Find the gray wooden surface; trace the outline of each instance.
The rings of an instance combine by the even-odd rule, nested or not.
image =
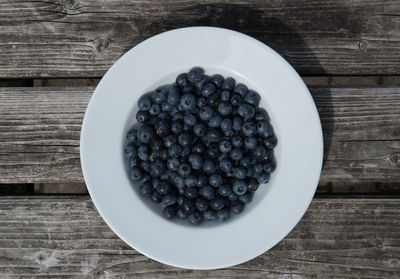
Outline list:
[[[297,0],[248,1],[180,0],[155,1],[145,0],[128,1],[84,0],[48,0],[44,1],[0,0],[0,196],[10,193],[14,196],[0,197],[0,278],[283,278],[287,279],[322,278],[400,278],[400,120],[400,2],[395,0],[337,0],[319,1]],[[311,91],[319,111],[324,131],[325,160],[317,195],[303,219],[287,237],[270,251],[244,264],[230,268],[210,271],[194,271],[170,267],[151,260],[127,246],[105,225],[86,193],[79,162],[79,135],[82,118],[93,89],[107,69],[126,51],[150,36],[166,30],[193,25],[217,26],[233,29],[250,35],[269,45],[286,58],[302,76]]]
[[[43,278],[63,278],[68,276],[102,278],[294,278],[400,278],[400,200],[388,199],[346,199],[342,200],[328,199],[315,199],[303,219],[287,237],[268,252],[246,263],[230,268],[211,271],[201,271],[185,270],[164,265],[151,260],[130,248],[113,233],[101,219],[89,198],[85,197],[2,197],[0,203],[0,277]]]
[[[87,87],[61,88],[47,87],[39,88],[0,88],[0,130],[2,137],[0,144],[0,183],[56,182],[83,182],[80,166],[79,153],[79,139],[82,119],[93,88]],[[334,182],[381,182],[400,183],[400,87],[314,87],[310,88],[320,114],[324,132],[325,148],[325,162],[320,183]]]
[[[212,0],[200,1],[172,0],[155,2],[146,0],[130,1],[125,0],[111,1],[102,0],[36,1],[20,0],[16,1],[2,0],[0,7],[0,77],[93,77],[102,76],[112,63],[134,45],[155,34],[175,28],[198,25],[209,25],[229,28],[244,32],[268,44],[285,57],[302,74],[335,74],[339,75],[386,74],[399,74],[400,50],[400,30],[398,1],[382,0],[363,1],[351,0],[310,1],[306,0],[240,1],[216,1]]]

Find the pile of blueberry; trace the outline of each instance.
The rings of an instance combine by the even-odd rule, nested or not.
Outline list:
[[[127,143],[124,152],[129,164],[129,177],[140,184],[140,193],[155,202],[164,204],[163,215],[167,218],[179,218],[186,219],[192,224],[215,220],[226,221],[232,213],[239,214],[250,201],[260,184],[267,183],[276,166],[273,150],[277,143],[267,112],[259,107],[260,95],[243,84],[235,82],[234,78],[219,75],[207,76],[201,68],[195,67],[188,72],[178,75],[175,83],[159,87],[155,90],[140,97],[138,102],[139,110],[135,116],[139,124],[134,125],[127,134]]]

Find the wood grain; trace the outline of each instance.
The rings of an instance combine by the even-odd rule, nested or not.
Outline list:
[[[400,278],[400,200],[388,199],[332,199],[314,199],[305,216],[290,234],[270,251],[246,263],[234,267],[218,270],[207,271],[185,270],[164,265],[149,259],[129,247],[116,236],[102,220],[88,197],[6,197],[0,198],[0,277],[37,278],[133,278],[298,278]]]
[[[0,88],[0,183],[32,183],[83,182],[79,158],[79,138],[82,119],[93,90],[91,87],[71,88],[59,88],[44,87],[40,88]],[[319,111],[324,131],[325,149],[325,162],[320,183],[338,182],[369,182],[400,183],[400,87],[331,88],[325,87],[312,87],[311,91]]]
[[[171,29],[190,26],[215,26],[228,28],[243,32],[265,42],[285,57],[302,74],[332,74],[345,75],[400,74],[400,26],[398,1],[392,0],[345,1],[341,0],[317,1],[300,0],[246,1],[216,1],[172,0],[155,2],[147,0],[130,1],[124,0],[113,1],[99,0],[49,0],[45,1],[3,0],[0,4],[0,77],[99,77],[126,51],[150,36]]]

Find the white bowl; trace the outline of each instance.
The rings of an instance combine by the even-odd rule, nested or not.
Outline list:
[[[191,27],[166,32],[148,39],[131,49],[114,64],[101,80],[90,101],[82,125],[80,150],[83,173],[90,194],[96,207],[105,221],[117,235],[129,245],[143,254],[160,262],[173,266],[196,269],[210,269],[227,267],[245,262],[265,252],[285,237],[301,219],[311,201],[317,186],[322,166],[323,148],[322,130],[317,110],[308,89],[293,68],[280,56],[268,46],[246,35],[226,29],[207,27]],[[138,98],[144,93],[162,84],[173,82],[178,74],[194,66],[202,66],[208,74],[219,73],[225,76],[231,76],[259,92],[262,98],[261,105],[267,109],[278,140],[278,145],[275,149],[277,168],[268,184],[260,186],[253,199],[243,212],[226,222],[193,226],[165,220],[150,201],[142,199],[128,178],[123,152],[126,132],[134,122]]]

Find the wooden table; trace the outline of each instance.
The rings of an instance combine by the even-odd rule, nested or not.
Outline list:
[[[49,0],[43,1],[8,0],[0,2],[0,192],[0,277],[41,278],[87,277],[188,278],[400,278],[400,5],[399,1],[372,1],[342,0],[312,1],[307,0],[237,1],[161,1]],[[209,271],[182,270],[157,263],[129,248],[107,227],[93,206],[84,186],[79,159],[79,136],[83,114],[95,86],[103,74],[124,52],[150,36],[166,30],[193,25],[207,25],[225,27],[246,33],[268,44],[288,60],[304,78],[318,107],[324,131],[325,151],[324,167],[317,193],[306,215],[291,233],[270,251],[251,261],[231,268]]]

